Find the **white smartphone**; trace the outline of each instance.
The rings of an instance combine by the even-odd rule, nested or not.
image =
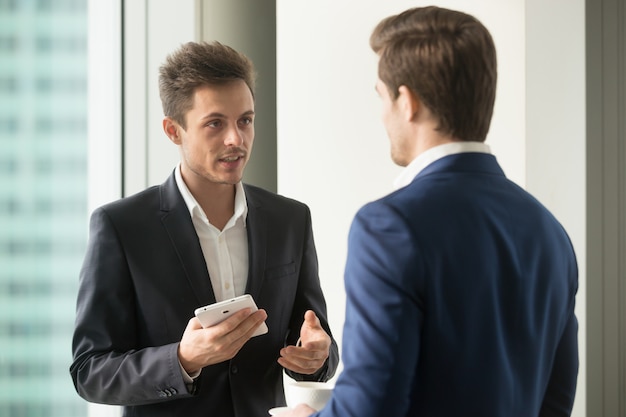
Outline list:
[[[205,306],[196,309],[194,313],[204,328],[210,327],[219,323],[238,311],[245,308],[250,308],[252,313],[258,310],[255,302],[250,294],[244,294],[244,295]],[[268,332],[268,327],[264,321],[256,330],[252,336],[258,336]]]

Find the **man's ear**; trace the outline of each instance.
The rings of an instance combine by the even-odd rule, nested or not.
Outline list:
[[[181,145],[181,141],[179,133],[180,126],[174,120],[169,117],[165,117],[162,122],[163,128],[165,133],[172,142],[177,145]]]
[[[398,89],[399,95],[397,99],[406,121],[412,121],[417,118],[422,107],[421,101],[417,95],[410,89],[406,85],[401,85]]]

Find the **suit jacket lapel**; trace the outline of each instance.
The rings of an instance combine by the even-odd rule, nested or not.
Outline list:
[[[248,240],[249,258],[249,268],[246,292],[250,294],[257,300],[260,295],[260,291],[263,283],[266,260],[266,249],[268,242],[268,232],[267,217],[264,212],[264,209],[258,199],[254,189],[244,185],[248,209],[248,214],[246,226]]]
[[[160,188],[161,206],[161,221],[168,234],[184,270],[188,281],[196,296],[200,305],[216,302],[203,253],[187,207],[177,187],[174,174],[172,174]]]

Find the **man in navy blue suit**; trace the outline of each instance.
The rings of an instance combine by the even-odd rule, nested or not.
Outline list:
[[[574,398],[578,368],[577,323],[574,311],[578,274],[573,247],[563,227],[541,203],[506,177],[485,142],[494,106],[497,73],[495,45],[487,29],[471,15],[436,7],[415,8],[382,20],[373,32],[369,43],[379,57],[377,90],[383,102],[383,120],[389,137],[393,162],[405,168],[397,181],[398,190],[358,211],[351,227],[345,277],[347,301],[342,354],[344,366],[330,401],[316,416],[367,417],[373,416],[502,417],[570,416]],[[302,404],[286,415],[307,416],[314,411]]]

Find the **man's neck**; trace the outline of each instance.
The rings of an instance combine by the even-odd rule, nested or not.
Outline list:
[[[459,140],[451,136],[442,134],[436,130],[434,125],[427,125],[420,128],[419,127],[416,133],[416,138],[417,138],[414,157],[413,159],[428,150],[437,146],[448,143],[458,142]]]
[[[198,195],[192,192],[211,224],[222,231],[234,213],[235,185],[220,185],[220,188],[214,187],[207,187],[207,191],[198,193]],[[214,188],[211,190],[208,188]]]
[[[222,230],[234,213],[235,197],[235,185],[231,184],[223,184],[212,182],[194,175],[189,175],[185,176],[185,172],[181,170],[181,174],[187,187],[205,214],[211,224],[220,230]]]

